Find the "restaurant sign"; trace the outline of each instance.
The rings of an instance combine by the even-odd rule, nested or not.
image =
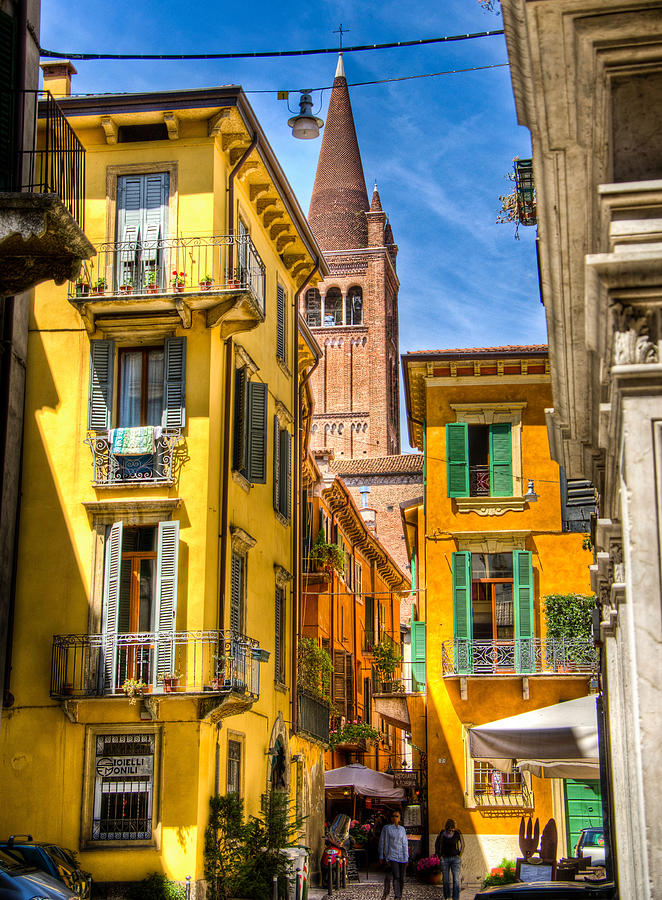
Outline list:
[[[418,788],[418,772],[410,770],[403,770],[401,771],[395,771],[393,775],[394,783],[394,787],[405,788]]]

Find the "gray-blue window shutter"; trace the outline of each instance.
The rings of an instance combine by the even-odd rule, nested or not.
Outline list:
[[[279,283],[277,286],[277,355],[281,360],[285,361],[286,347],[286,319],[285,290]]]
[[[280,424],[277,416],[275,414],[274,419],[273,442],[273,505],[275,510],[280,511]]]
[[[248,383],[245,366],[235,370],[234,419],[233,450],[233,468],[240,472],[245,473],[247,469],[248,451],[247,394]]]
[[[174,635],[176,628],[177,587],[178,573],[179,521],[159,522],[158,532],[156,586],[156,604],[155,627],[156,633],[155,675],[166,675],[174,672],[175,661],[174,656]],[[156,676],[153,682],[158,683]]]
[[[234,552],[231,557],[231,588],[230,611],[230,629],[235,634],[241,634],[242,624],[242,606],[243,584],[243,558]]]
[[[103,679],[102,692],[113,692],[117,687],[116,683],[117,673],[117,639],[118,625],[122,538],[123,524],[120,520],[107,528],[105,545],[104,566],[104,584],[102,617],[103,639]]]
[[[248,471],[247,478],[252,483],[266,483],[267,429],[267,385],[260,382],[248,382],[248,418],[249,430]]]
[[[186,349],[186,337],[171,337],[165,339],[164,386],[164,408],[162,418],[162,427],[184,427],[185,423]]]
[[[114,372],[114,342],[109,340],[95,340],[90,342],[90,365],[88,411],[88,430],[99,431],[107,431],[111,425]]]
[[[287,429],[283,429],[280,434],[280,464],[281,468],[280,483],[280,510],[283,516],[289,521],[291,516],[291,435]]]

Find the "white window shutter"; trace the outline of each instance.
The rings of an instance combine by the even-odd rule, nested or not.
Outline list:
[[[185,424],[186,350],[186,337],[170,337],[165,339],[164,381],[164,408],[162,418],[163,427],[183,428]]]
[[[177,585],[178,571],[179,521],[159,522],[158,533],[156,587],[156,606],[155,629],[157,633],[157,643],[155,657],[155,676],[171,674],[174,668],[174,635],[176,628]]]
[[[116,638],[118,630],[120,578],[123,522],[114,523],[108,527],[106,535],[104,563],[104,583],[102,621],[103,635],[103,676],[104,680],[103,692],[111,692],[116,689],[117,663],[117,653]]]
[[[107,340],[92,340],[90,344],[90,361],[88,411],[88,430],[97,431],[106,431],[110,429],[112,412],[114,371],[114,342]]]

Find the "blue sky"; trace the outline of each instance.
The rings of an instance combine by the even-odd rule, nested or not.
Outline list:
[[[399,249],[400,351],[546,342],[544,311],[539,299],[533,228],[520,228],[521,241],[514,240],[514,226],[495,224],[499,195],[510,190],[504,174],[512,170],[513,156],[531,156],[529,131],[517,125],[508,68],[496,69],[354,88],[350,92],[369,195],[375,179]],[[257,2],[227,5],[201,0],[185,9],[180,3],[119,0],[43,0],[40,43],[48,49],[67,51],[160,53],[233,52],[337,47],[336,29],[342,22],[347,46],[502,29],[501,17],[483,10],[476,0],[442,0],[438,2],[387,0],[316,2],[289,5]],[[250,92],[330,87],[336,66],[335,54],[270,60],[153,62],[77,62],[73,93],[180,89],[241,83],[303,207],[307,211],[321,142],[294,140],[286,123],[291,113],[275,94]],[[448,44],[346,54],[345,67],[349,83],[507,62],[503,35]],[[315,110],[324,119],[330,91],[314,92]],[[289,104],[293,109],[298,95],[292,93]]]

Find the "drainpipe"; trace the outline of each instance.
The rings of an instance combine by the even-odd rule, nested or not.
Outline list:
[[[296,603],[293,603],[292,628],[291,687],[292,708],[291,713],[292,731],[296,733],[298,716],[297,665],[298,638],[300,631],[300,619],[302,588],[301,568],[299,564],[300,553],[302,549],[301,530],[301,500],[302,468],[301,463],[302,447],[300,411],[304,387],[318,365],[319,359],[310,369],[297,388],[299,360],[298,339],[298,312],[301,295],[319,269],[320,261],[318,257],[313,267],[295,294],[294,303],[294,322],[296,322],[294,348],[294,368],[293,391],[296,401],[294,405],[294,423],[295,449],[293,463],[293,483],[295,495],[293,505],[294,525],[292,529],[293,581]]]
[[[225,340],[225,382],[223,443],[220,545],[220,581],[218,619],[218,631],[223,631],[225,623],[225,602],[227,571],[228,509],[230,466],[231,420],[231,400],[233,365],[233,339],[230,337]]]
[[[258,144],[258,135],[256,131],[254,134],[250,144],[228,176],[228,234],[234,236],[234,180],[238,172],[246,160]],[[228,250],[228,271],[232,279],[234,276],[233,272],[234,266],[234,244],[231,240]]]

